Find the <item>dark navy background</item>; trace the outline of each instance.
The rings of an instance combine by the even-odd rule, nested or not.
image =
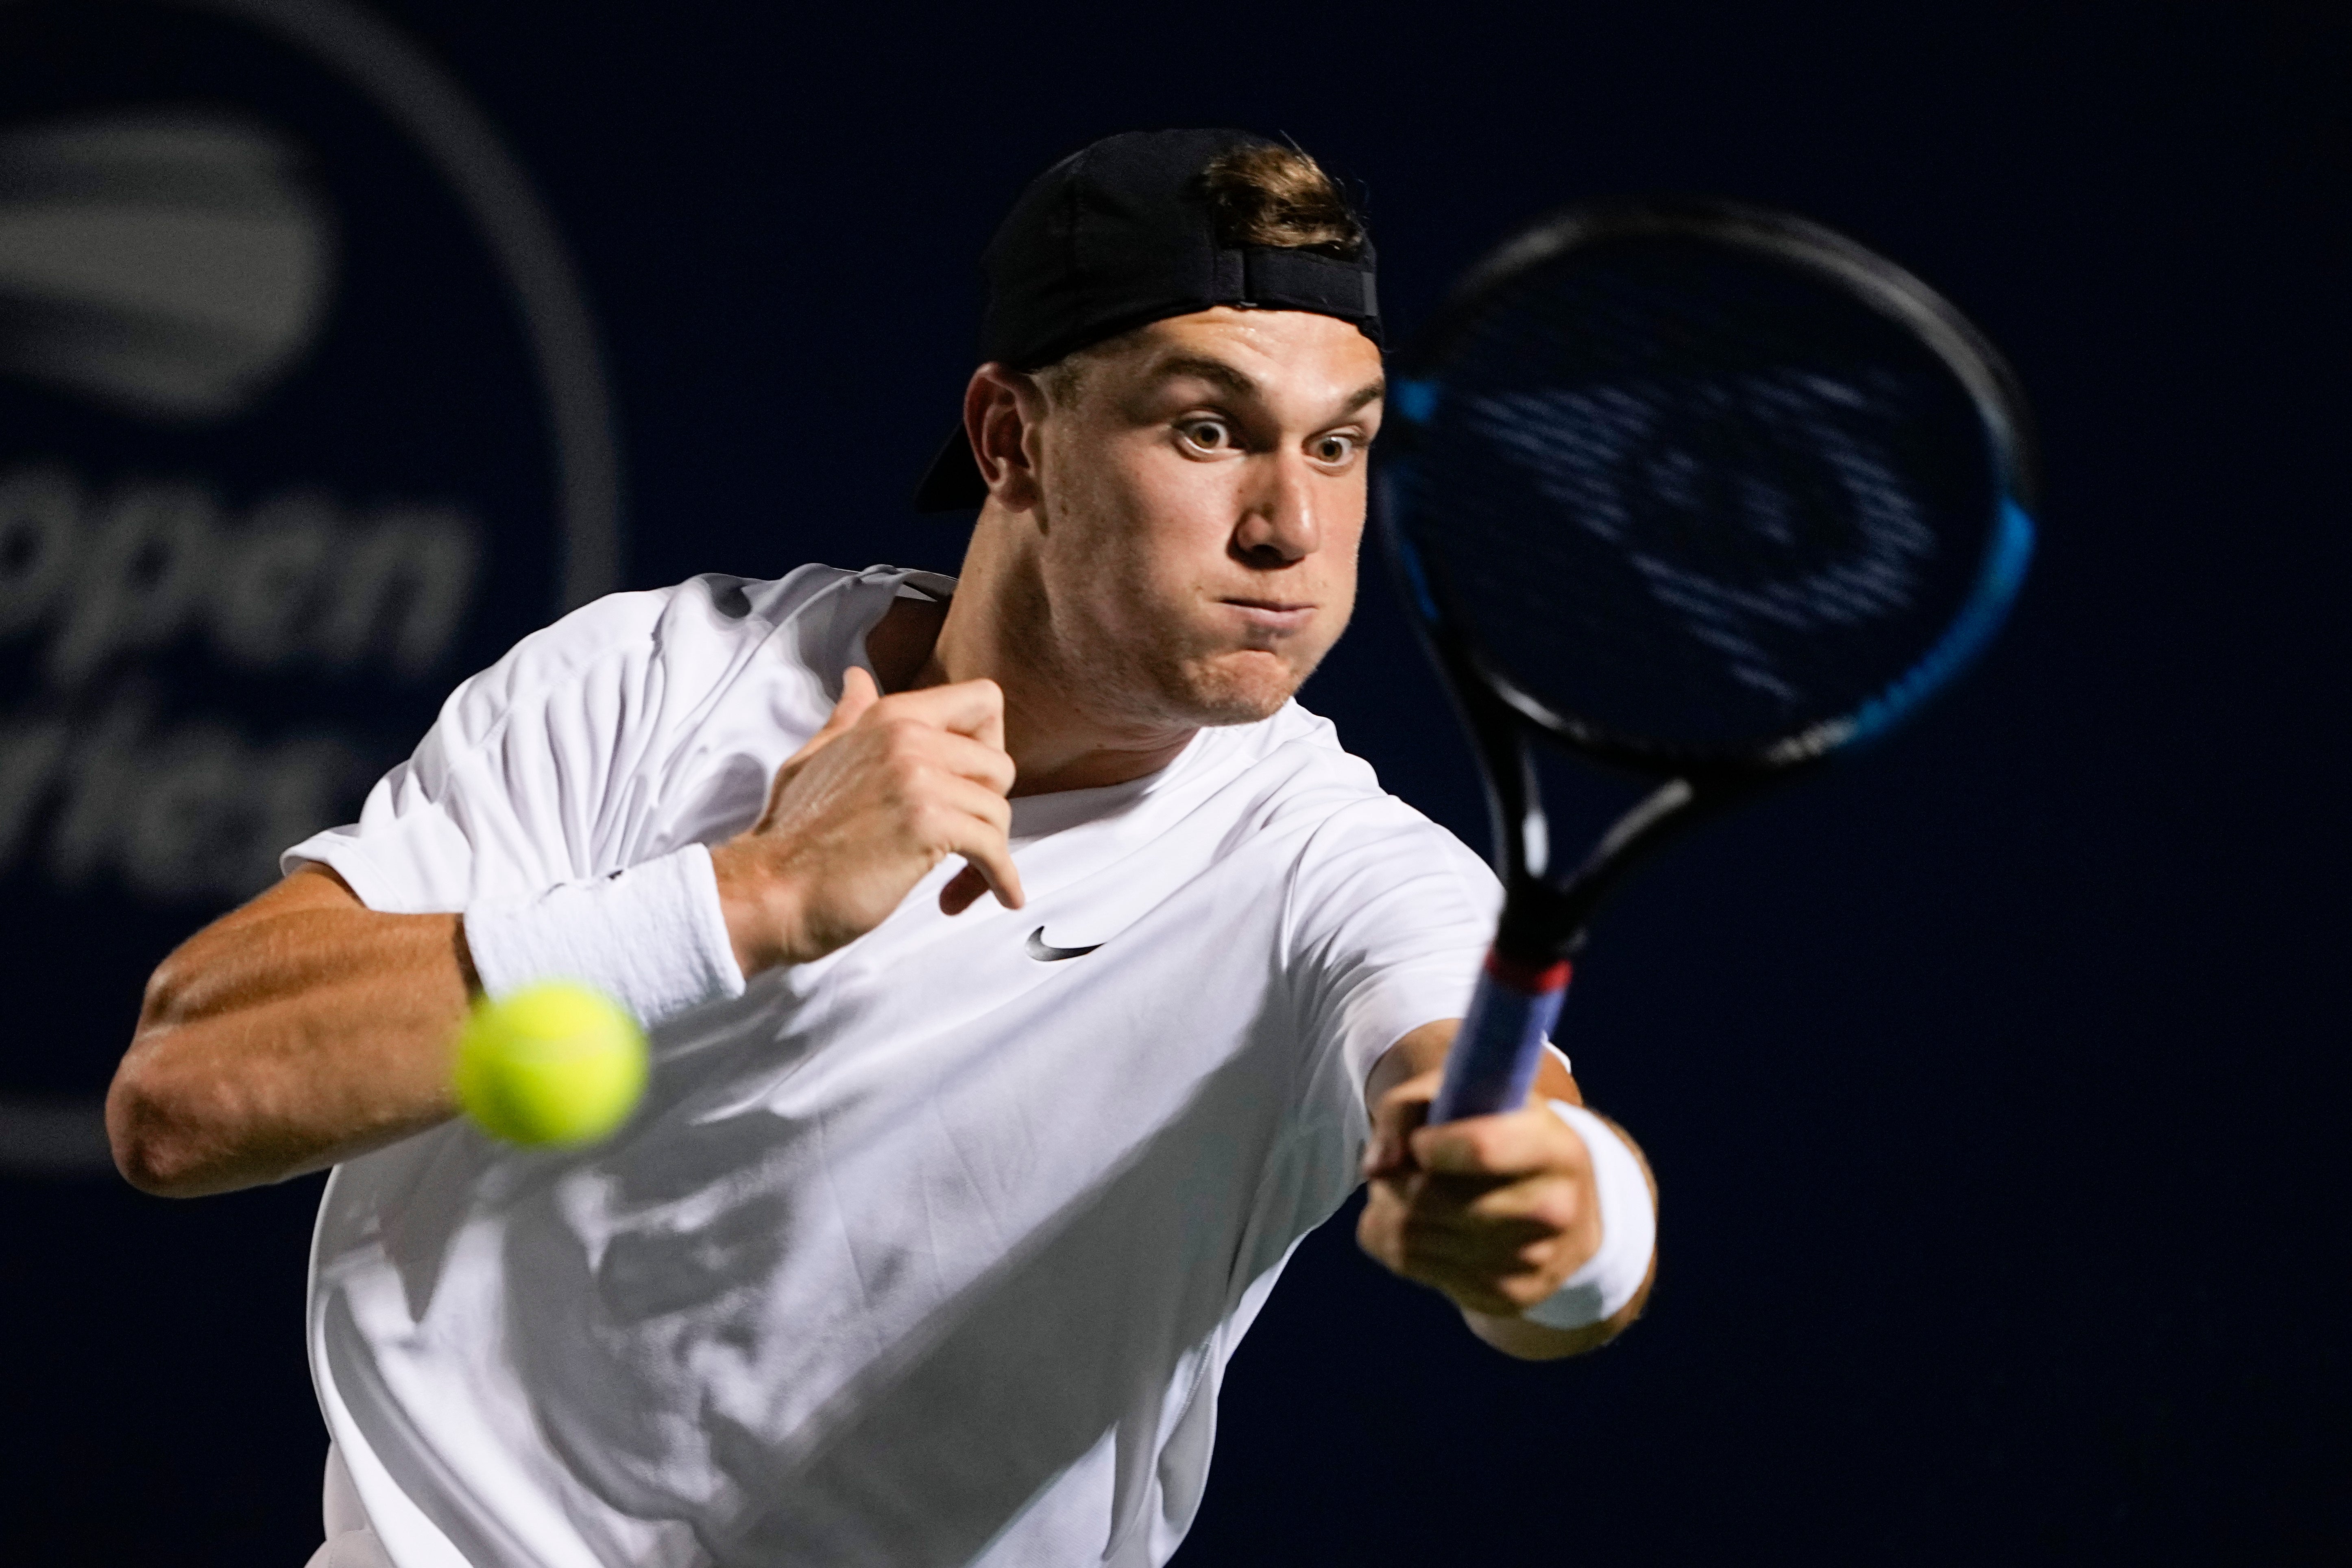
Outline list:
[[[0,647],[0,692],[26,690],[78,730],[96,729],[114,703],[152,704],[161,719],[142,740],[152,751],[170,721],[228,719],[255,743],[325,731],[348,759],[337,804],[348,819],[372,779],[408,752],[456,679],[492,660],[558,608],[553,473],[527,342],[503,286],[465,211],[438,172],[374,103],[287,39],[212,16],[132,0],[17,0],[0,5],[0,100],[10,129],[74,123],[114,113],[222,114],[250,122],[297,149],[336,242],[331,304],[320,337],[244,417],[179,424],[130,418],[19,379],[0,378],[0,461],[64,465],[88,493],[86,530],[96,531],[107,493],[126,481],[197,479],[229,514],[310,493],[350,528],[382,504],[447,506],[488,537],[450,647],[432,667],[404,678],[370,660],[351,670],[298,654],[253,671],[212,655],[194,626],[67,692],[38,692],[46,637],[20,635]],[[53,805],[0,877],[0,895],[21,921],[9,949],[19,973],[70,978],[90,994],[62,1009],[40,1042],[0,1041],[0,1094],[101,1091],[154,960],[220,907],[194,898],[125,898],[120,876],[87,876],[63,889],[47,863],[42,829],[64,813]],[[225,834],[247,826],[221,811],[208,826]],[[237,523],[225,519],[218,538],[238,540]]]
[[[505,132],[569,235],[608,339],[630,481],[629,584],[881,560],[951,569],[961,537],[903,504],[969,370],[975,251],[1023,179],[1054,156],[1111,129],[1224,122],[1284,132],[1368,185],[1393,319],[1408,331],[1485,243],[1538,207],[1594,194],[1691,189],[1794,206],[1889,250],[1958,300],[2009,351],[2038,405],[2048,459],[2046,546],[2011,631],[1979,674],[1895,748],[1696,838],[1634,885],[1601,927],[1562,1029],[1589,1094],[1644,1141],[1664,1185],[1662,1279],[1649,1320],[1621,1345],[1580,1363],[1522,1368],[1473,1343],[1436,1299],[1385,1279],[1336,1226],[1309,1241],[1233,1371],[1208,1501],[1184,1564],[1722,1562],[1806,1551],[1818,1562],[2340,1562],[2352,1552],[2352,1379],[2347,1373],[2344,794],[2347,213],[2352,24],[2319,5],[1871,8],[1646,6],[1424,10],[971,7],[958,21],[795,7],[604,8],[417,0],[384,9],[454,72]],[[5,1183],[0,1558],[295,1568],[316,1543],[319,1428],[299,1349],[303,1256],[318,1182],[181,1205],[93,1178]],[[1482,844],[1474,772],[1381,581],[1352,634],[1305,694],[1401,794]],[[18,966],[14,1028],[35,1037],[130,999],[77,994]]]

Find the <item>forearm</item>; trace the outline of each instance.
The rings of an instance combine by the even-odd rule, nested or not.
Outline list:
[[[940,908],[953,915],[987,889],[1018,908],[1021,884],[1005,839],[1014,768],[1003,748],[1002,692],[981,679],[882,699],[866,671],[852,668],[832,720],[778,771],[766,810],[752,832],[717,848],[702,879],[672,855],[625,873],[654,879],[625,887],[619,877],[552,889],[540,903],[476,912],[483,968],[496,989],[555,973],[599,984],[646,1023],[741,989],[744,978],[768,966],[818,958],[877,925],[942,858],[963,856],[968,868],[941,889]],[[282,1179],[350,1158],[434,1125],[454,1114],[453,1044],[472,995],[483,988],[457,915],[392,915],[367,910],[333,873],[310,866],[191,939],[159,969],[109,1100],[108,1125],[119,1167],[148,1192],[191,1196]],[[684,962],[636,963],[639,939],[681,942]]]
[[[108,1098],[108,1126],[119,1167],[136,1186],[166,1195],[193,1196],[279,1180],[352,1157],[436,1124],[455,1112],[450,1073],[454,1040],[474,984],[456,915],[388,915],[367,910],[326,872],[298,875],[193,938],[161,966],[150,984],[139,1027]]]

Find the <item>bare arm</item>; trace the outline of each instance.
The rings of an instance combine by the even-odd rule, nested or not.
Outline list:
[[[136,1033],[108,1098],[108,1126],[118,1166],[132,1184],[160,1195],[195,1196],[285,1179],[365,1153],[444,1121],[457,1110],[451,1084],[455,1036],[478,984],[457,914],[401,915],[369,910],[334,873],[312,866],[200,931],[168,958],[151,981]],[[961,854],[968,864],[941,891],[941,907],[954,914],[989,891],[1017,907],[1021,886],[1005,841],[1013,766],[1003,750],[1002,696],[991,681],[972,681],[881,698],[863,670],[851,669],[833,720],[778,771],[765,813],[751,829],[712,851],[721,908],[743,973],[819,957],[877,925],[940,860]]]
[[[133,1185],[162,1195],[194,1196],[286,1179],[348,1159],[432,1126],[456,1111],[450,1083],[452,1041],[476,984],[456,914],[392,915],[368,910],[333,872],[311,865],[194,934],[167,959],[149,982],[137,1030],[107,1098],[107,1123],[118,1166]]]
[[[1377,1062],[1366,1087],[1375,1131],[1365,1165],[1371,1190],[1358,1229],[1360,1245],[1392,1271],[1436,1288],[1455,1303],[1472,1331],[1495,1348],[1524,1360],[1555,1359],[1584,1352],[1612,1340],[1643,1312],[1654,1279],[1655,1259],[1633,1300],[1605,1321],[1567,1331],[1528,1321],[1517,1313],[1549,1296],[1600,1247],[1601,1228],[1589,1155],[1577,1133],[1539,1103],[1549,1098],[1582,1105],[1576,1082],[1556,1058],[1545,1056],[1528,1110],[1428,1128],[1426,1117],[1458,1019],[1423,1025],[1398,1042]],[[1612,1121],[1641,1163],[1654,1205],[1656,1185],[1639,1147]]]

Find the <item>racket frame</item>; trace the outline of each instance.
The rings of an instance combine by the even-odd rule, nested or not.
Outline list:
[[[1630,870],[1687,829],[1896,729],[1984,651],[2015,598],[2032,554],[2039,475],[2022,389],[1998,350],[1955,308],[1913,275],[1838,232],[1794,215],[1718,199],[1677,197],[1593,204],[1549,215],[1503,244],[1466,274],[1399,364],[1373,486],[1376,529],[1423,647],[1434,661],[1477,754],[1494,833],[1494,864],[1507,893],[1493,950],[1450,1057],[1432,1121],[1515,1108],[1524,1102],[1591,920]],[[1748,747],[1703,751],[1661,744],[1561,711],[1516,683],[1478,649],[1443,581],[1429,572],[1402,521],[1399,475],[1438,398],[1429,373],[1494,297],[1570,248],[1610,238],[1683,235],[1739,245],[1820,276],[1913,331],[1957,377],[1976,408],[1985,432],[1997,512],[1969,598],[1936,646],[1897,680],[1853,711]],[[1612,771],[1656,782],[1567,875],[1557,875],[1529,737],[1533,734]]]

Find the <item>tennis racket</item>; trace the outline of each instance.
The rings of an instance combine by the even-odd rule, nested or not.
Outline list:
[[[1995,350],[1958,311],[1911,275],[1847,237],[1792,215],[1715,201],[1598,205],[1555,215],[1515,235],[1474,268],[1396,369],[1375,488],[1381,531],[1415,625],[1454,696],[1482,763],[1506,899],[1493,949],[1448,1060],[1433,1121],[1501,1111],[1524,1103],[1590,920],[1631,867],[1688,826],[1884,737],[1960,674],[1989,645],[2018,593],[2033,547],[2034,468],[2022,395]],[[1655,783],[1578,864],[1555,863],[1529,740]]]

